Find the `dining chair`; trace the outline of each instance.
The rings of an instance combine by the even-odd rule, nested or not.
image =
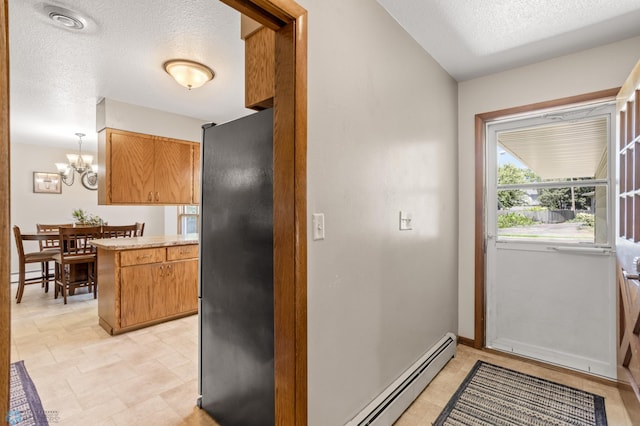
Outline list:
[[[26,264],[35,263],[43,264],[53,260],[54,253],[47,251],[43,251],[25,252],[24,245],[24,241],[37,241],[38,237],[31,235],[23,235],[18,226],[13,226],[13,230],[18,254],[19,266],[19,274],[18,289],[16,295],[16,303],[20,303],[23,295],[25,286],[31,284],[40,284],[45,288],[45,292],[48,292],[49,286],[49,282],[53,280],[53,276],[43,269],[41,269],[40,276],[26,278]]]
[[[55,299],[61,293],[64,299],[64,304],[67,304],[67,293],[73,294],[75,289],[85,287],[93,291],[94,300],[97,296],[97,249],[89,243],[93,239],[102,238],[101,226],[60,226],[59,231],[59,251],[54,257],[55,263]],[[86,273],[80,273],[79,265],[86,265]]]
[[[141,237],[142,237],[144,232],[145,223],[143,222],[136,222],[136,224],[135,224],[137,228],[136,235],[134,236]]]
[[[52,235],[50,239],[39,240],[40,244],[40,249],[41,251],[50,249],[54,249],[57,253],[59,246],[59,239],[57,233],[59,228],[63,226],[72,226],[72,223],[60,224],[41,224],[37,223],[36,228],[37,232],[46,234],[49,233],[56,233],[56,235]]]
[[[102,228],[102,238],[112,238],[131,237],[135,237],[137,234],[137,223],[132,225],[104,225]]]
[[[59,242],[58,231],[59,227],[64,226],[72,226],[72,223],[60,224],[42,224],[36,223],[36,230],[38,234],[52,234],[50,238],[39,240],[40,251],[46,251],[51,252],[52,256],[58,252],[59,248]],[[42,267],[42,271],[49,274],[50,268],[49,262],[43,262]]]

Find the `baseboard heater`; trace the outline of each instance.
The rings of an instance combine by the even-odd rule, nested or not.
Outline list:
[[[345,426],[391,426],[411,404],[451,358],[455,356],[456,346],[456,336],[452,333],[447,333],[443,338],[421,357],[395,381],[388,387]]]

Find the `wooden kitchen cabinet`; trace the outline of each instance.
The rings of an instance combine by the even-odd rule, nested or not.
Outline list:
[[[193,194],[192,198],[193,200],[193,204],[200,204],[201,182],[201,155],[200,146],[194,146],[194,156],[193,165],[194,163]]]
[[[273,102],[275,90],[275,32],[268,28],[264,27],[245,37],[245,107],[256,110],[261,110],[273,107]]]
[[[199,166],[194,163],[195,159],[194,152],[199,150],[199,144],[193,142],[119,130],[107,128],[99,132],[98,143],[99,170],[98,193],[99,204],[140,204],[179,205],[196,203],[194,196],[195,180],[200,178],[196,175],[196,169],[199,176]]]
[[[160,279],[160,265],[156,264],[124,267],[121,271],[120,294],[120,328],[125,328],[151,321],[155,318],[163,318],[167,316],[163,305],[160,298],[165,292]]]
[[[176,314],[184,312],[197,312],[198,308],[198,285],[193,286],[193,282],[198,282],[198,260],[190,260],[188,261],[174,262],[169,265],[169,273],[174,281],[173,289],[175,289],[175,294],[169,297],[173,297],[176,303],[172,306]]]
[[[165,318],[192,312],[197,312],[197,301],[198,297],[197,286],[197,260],[190,260],[131,266],[122,268],[121,283],[121,327],[126,328]]]
[[[100,245],[100,241],[112,245],[118,242],[96,239],[98,247],[98,312],[100,325],[111,334],[116,334],[196,313],[198,309],[198,244],[173,245],[164,247],[138,248],[129,248]],[[141,240],[145,237],[134,239]]]

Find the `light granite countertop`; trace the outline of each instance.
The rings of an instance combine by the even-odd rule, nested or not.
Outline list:
[[[152,236],[125,238],[96,239],[89,242],[93,245],[99,248],[107,250],[121,250],[147,248],[174,246],[181,245],[198,244],[198,234],[188,234],[184,235]]]

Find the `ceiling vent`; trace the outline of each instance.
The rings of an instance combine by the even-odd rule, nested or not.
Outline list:
[[[50,5],[46,5],[44,10],[48,17],[57,24],[68,29],[77,30],[81,30],[86,27],[87,21],[83,16],[76,12],[56,6]]]

